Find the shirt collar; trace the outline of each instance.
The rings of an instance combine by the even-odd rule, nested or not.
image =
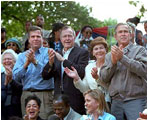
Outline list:
[[[41,46],[36,52],[39,53],[39,54],[43,52],[42,49],[45,47]]]
[[[66,51],[64,51],[64,47],[62,51],[63,55],[67,53],[70,53],[71,51],[74,47],[70,48]]]
[[[99,116],[98,119],[99,120],[104,120],[105,118],[105,114],[107,113],[103,112],[103,115]]]
[[[130,43],[123,49],[124,53],[125,54],[131,50],[131,46],[133,46],[133,43],[132,42],[128,42]]]

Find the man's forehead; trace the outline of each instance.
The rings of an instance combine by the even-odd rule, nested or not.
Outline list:
[[[118,26],[117,30],[129,30],[129,27],[125,25],[122,25]]]
[[[36,30],[34,31],[30,31],[31,36],[33,34],[41,34],[41,31],[40,30]]]
[[[72,34],[73,36],[73,31],[70,29],[65,29],[67,30],[62,30],[61,33],[63,35],[68,34]]]

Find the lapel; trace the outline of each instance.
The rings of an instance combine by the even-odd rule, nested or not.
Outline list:
[[[68,57],[68,60],[73,61],[74,56],[75,58],[76,51],[76,47],[74,47],[71,51]]]

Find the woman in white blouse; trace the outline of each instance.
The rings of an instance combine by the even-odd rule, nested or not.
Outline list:
[[[99,73],[100,69],[104,63],[105,61],[105,56],[108,51],[108,45],[106,41],[103,37],[98,37],[91,41],[90,46],[90,51],[93,56],[96,59],[94,60],[89,61],[89,64],[86,66],[85,71],[85,76],[83,80],[82,81],[78,74],[75,68],[74,67],[70,67],[73,69],[71,71],[69,68],[65,68],[65,71],[68,76],[74,79],[74,83],[75,87],[81,91],[83,93],[88,90],[93,89],[98,89],[98,88],[102,90],[105,95],[105,98],[106,102],[110,102],[110,99],[109,94],[107,90],[108,90],[108,84],[100,80],[99,79]]]

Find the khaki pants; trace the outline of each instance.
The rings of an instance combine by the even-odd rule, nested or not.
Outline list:
[[[37,92],[23,91],[21,98],[21,102],[22,116],[24,116],[26,112],[25,105],[25,100],[28,96],[32,95],[36,95],[41,101],[41,104],[39,116],[43,119],[48,119],[49,116],[54,113],[53,110],[53,93],[55,92],[51,91],[41,91]]]

